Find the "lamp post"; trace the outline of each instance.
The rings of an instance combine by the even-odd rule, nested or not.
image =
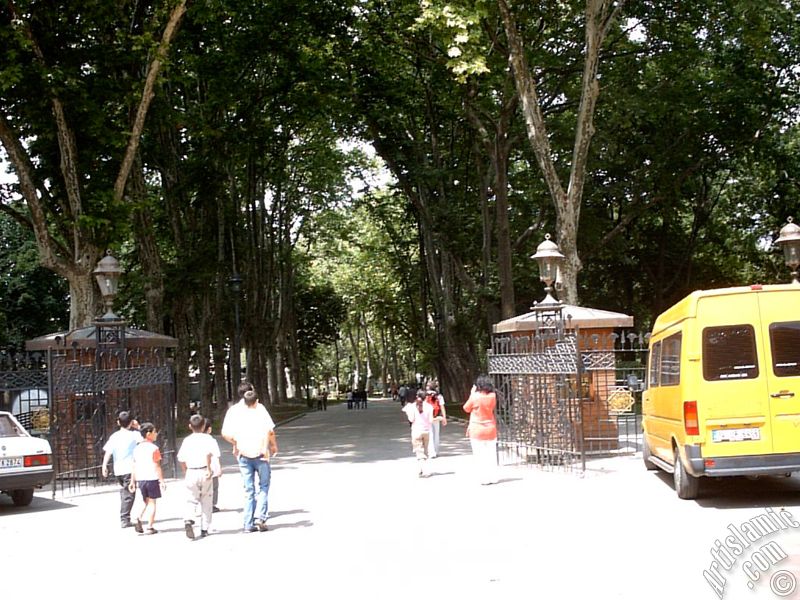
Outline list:
[[[530,257],[537,261],[540,275],[540,280],[544,282],[546,295],[544,299],[540,304],[545,304],[554,305],[559,303],[552,295],[553,289],[553,283],[557,281],[560,267],[565,257],[560,251],[558,246],[550,240],[550,234],[545,234],[545,240],[537,248],[537,252]]]
[[[234,296],[234,334],[232,339],[230,360],[231,382],[230,399],[234,401],[241,378],[240,345],[240,322],[239,303],[242,286],[242,278],[235,270],[229,280],[229,284]]]
[[[99,368],[103,356],[107,356],[108,351],[123,350],[125,346],[125,321],[113,313],[113,303],[118,291],[119,279],[124,271],[109,250],[104,257],[98,262],[93,272],[102,296],[105,307],[105,314],[94,321],[96,340],[95,361]],[[117,352],[118,366],[124,368],[126,361],[126,352]]]
[[[787,217],[787,224],[782,227],[779,237],[775,242],[782,247],[784,254],[785,264],[791,269],[792,283],[796,284],[800,283],[798,276],[798,267],[800,267],[800,226],[793,222],[793,217]]]
[[[93,271],[102,296],[106,312],[99,320],[104,321],[117,321],[120,319],[113,312],[113,303],[118,291],[118,287],[120,276],[124,272],[119,263],[113,256],[109,250],[104,257],[98,262],[96,267]]]

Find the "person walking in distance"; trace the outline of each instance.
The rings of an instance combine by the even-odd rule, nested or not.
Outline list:
[[[187,538],[195,539],[194,526],[196,515],[200,513],[200,537],[207,536],[212,517],[213,468],[212,463],[215,453],[219,458],[219,449],[215,440],[205,432],[206,419],[199,414],[190,416],[189,426],[192,433],[184,439],[178,452],[177,459],[183,469],[188,498],[188,504],[184,527]]]
[[[142,522],[146,518],[148,523],[147,534],[157,534],[154,524],[156,513],[156,500],[162,496],[165,485],[161,464],[161,453],[156,443],[158,432],[153,423],[145,422],[140,425],[140,432],[144,439],[136,446],[133,456],[133,470],[129,490],[133,492],[138,487],[144,501],[144,506],[134,525],[136,533],[145,533]]]
[[[433,411],[433,418],[429,442],[428,454],[431,459],[435,458],[439,455],[440,449],[440,433],[441,427],[447,425],[444,397],[438,392],[438,386],[434,380],[426,385],[426,402],[431,404]]]
[[[489,377],[482,375],[477,378],[467,402],[463,406],[464,411],[470,414],[467,434],[470,439],[476,470],[480,483],[484,485],[497,483],[497,456],[496,452],[497,432],[495,416],[496,398],[492,381]]]
[[[419,390],[415,401],[408,401],[402,409],[405,413],[411,425],[411,439],[412,445],[417,461],[419,477],[428,477],[430,473],[427,468],[429,439],[430,435],[431,425],[433,418],[433,409],[430,403],[425,401],[426,394],[424,390]]]
[[[122,528],[132,527],[131,512],[135,499],[135,491],[129,490],[133,465],[133,452],[137,445],[142,441],[142,437],[138,430],[138,423],[132,419],[128,411],[120,411],[117,422],[120,428],[111,435],[103,448],[104,454],[102,465],[102,474],[104,478],[109,475],[108,464],[113,457],[113,473],[120,486],[120,520]]]
[[[243,521],[243,529],[245,533],[268,530],[266,522],[268,514],[268,497],[271,475],[270,457],[275,456],[278,450],[273,421],[267,410],[259,401],[250,384],[242,383],[238,388],[243,397],[239,402],[229,408],[223,422],[221,434],[233,447],[233,452],[237,459],[244,486],[245,498]],[[256,477],[258,481],[258,492],[256,495]]]

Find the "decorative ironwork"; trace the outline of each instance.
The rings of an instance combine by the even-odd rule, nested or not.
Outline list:
[[[498,448],[504,461],[570,469],[585,469],[586,460],[592,456],[634,452],[639,448],[640,420],[637,409],[640,404],[641,382],[644,378],[649,334],[589,333],[571,329],[562,317],[559,306],[543,307],[534,330],[526,335],[515,333],[494,336],[488,355],[488,367],[498,392]]]
[[[159,438],[166,477],[177,475],[175,456],[176,435],[174,419],[174,377],[171,363],[162,348],[143,348],[127,349],[115,342],[101,345],[100,349],[59,346],[45,353],[18,353],[0,352],[0,409],[15,411],[22,424],[34,433],[48,438],[53,449],[56,478],[53,491],[78,488],[88,485],[102,485],[114,480],[103,480],[100,471],[105,441],[117,427],[116,418],[121,409],[131,411],[139,421],[152,421],[163,433]]]

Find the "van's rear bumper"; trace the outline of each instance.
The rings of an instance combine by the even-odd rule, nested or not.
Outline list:
[[[688,463],[687,469],[693,476],[723,477],[730,476],[763,475],[777,475],[800,470],[800,453],[772,454],[746,456],[716,457],[706,459],[702,455],[700,446],[692,445],[684,445],[685,455]],[[714,460],[713,466],[706,465],[706,460]]]

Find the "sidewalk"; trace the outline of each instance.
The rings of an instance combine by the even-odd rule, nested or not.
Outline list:
[[[223,474],[220,484],[220,512],[214,515],[212,536],[188,541],[183,532],[184,498],[180,480],[171,480],[158,508],[157,536],[140,536],[117,527],[118,490],[53,500],[43,491],[28,509],[16,509],[7,498],[0,499],[0,562],[5,590],[40,593],[46,587],[98,598],[114,591],[114,600],[140,599],[147,589],[160,594],[198,596],[202,599],[245,594],[278,594],[281,600],[313,598],[380,600],[416,597],[525,599],[530,598],[714,598],[701,574],[710,561],[709,549],[731,521],[745,521],[767,504],[788,506],[800,518],[798,483],[792,480],[776,481],[760,497],[752,497],[752,481],[723,500],[680,501],[675,495],[668,475],[645,472],[639,456],[592,462],[585,476],[528,467],[502,467],[500,484],[480,487],[472,478],[472,459],[462,423],[443,427],[441,456],[431,462],[432,477],[418,479],[407,423],[398,403],[373,399],[366,410],[348,410],[344,404],[310,414],[278,427],[279,454],[274,458],[267,533],[241,534],[242,484],[228,445],[223,442]]]

